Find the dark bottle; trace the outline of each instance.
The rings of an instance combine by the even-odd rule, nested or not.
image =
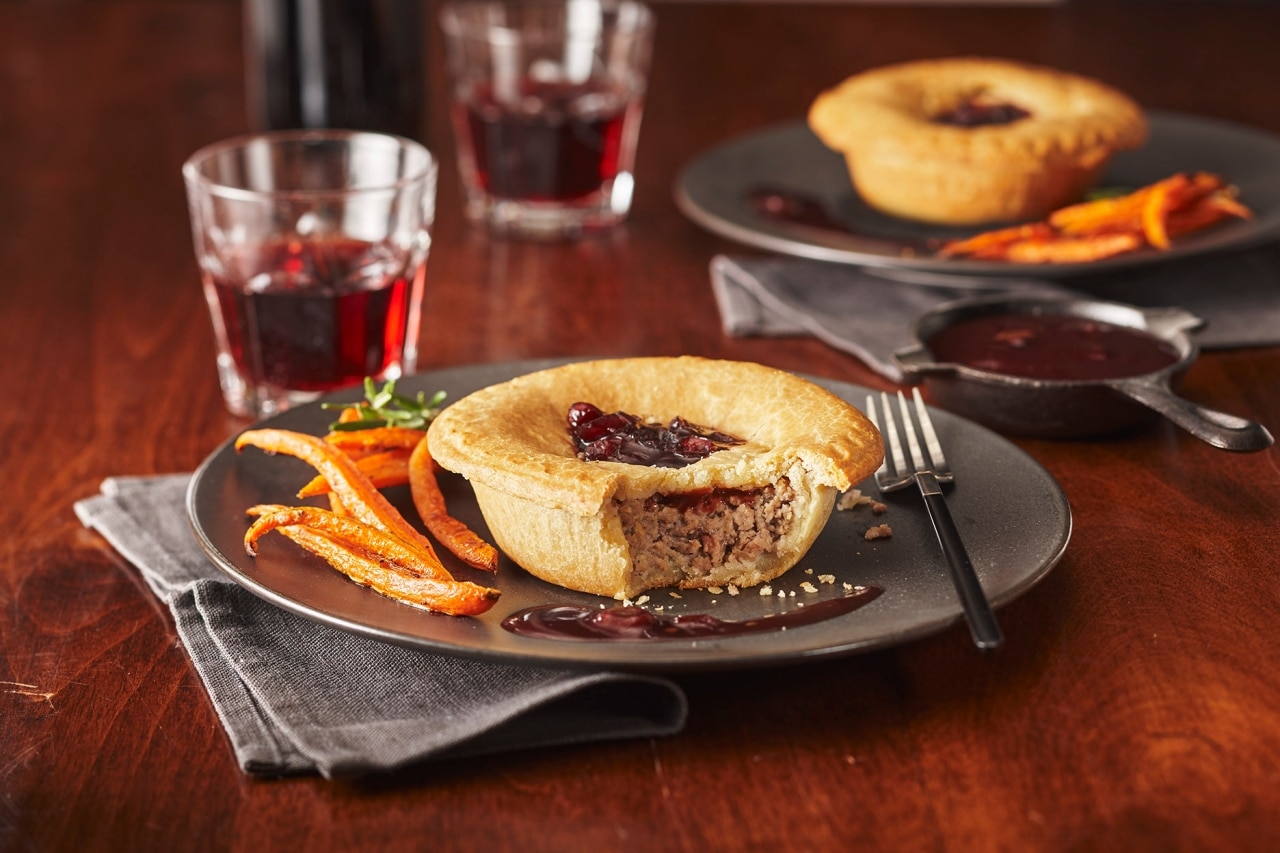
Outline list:
[[[245,55],[250,122],[257,129],[341,128],[387,132],[421,140],[424,130],[423,0],[244,0]]]

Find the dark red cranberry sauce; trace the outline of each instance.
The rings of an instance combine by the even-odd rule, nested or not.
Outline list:
[[[759,214],[765,218],[823,230],[854,233],[846,223],[841,222],[831,215],[820,200],[799,194],[789,189],[770,187],[753,187],[747,194],[747,203]]]
[[[878,598],[884,590],[876,586],[860,586],[842,597],[824,600],[785,611],[743,620],[724,620],[706,613],[660,614],[634,605],[606,608],[577,605],[541,605],[518,611],[502,621],[502,628],[514,634],[541,639],[591,641],[605,640],[626,641],[714,638],[788,629],[814,624],[850,613]]]
[[[1137,376],[1165,369],[1179,361],[1179,355],[1172,345],[1142,330],[1077,316],[1054,314],[997,314],[967,318],[942,329],[927,340],[925,344],[938,362],[959,364],[999,374],[1046,380],[1098,380]]]
[[[1012,104],[994,101],[979,97],[972,97],[964,100],[954,107],[932,117],[932,121],[936,123],[968,128],[974,127],[1010,124],[1030,115],[1028,111]]]
[[[569,431],[580,458],[586,461],[612,461],[656,467],[678,468],[694,463],[721,449],[745,443],[743,439],[675,417],[667,424],[643,421],[637,416],[622,411],[606,413],[591,403],[577,402],[569,407],[567,419]]]

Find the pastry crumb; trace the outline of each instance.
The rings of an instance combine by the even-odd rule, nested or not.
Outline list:
[[[647,595],[642,595],[634,602],[635,606],[641,606],[650,601],[650,597]]]
[[[673,598],[677,599],[681,599],[683,597],[678,593],[673,591],[669,591],[669,595]]]
[[[771,596],[773,592],[771,586],[766,584],[762,586],[759,590],[759,596]]]
[[[739,593],[739,588],[733,584],[729,584],[727,588],[728,594],[731,596],[737,596]]]
[[[872,499],[868,496],[863,495],[859,489],[854,488],[844,493],[838,498],[836,506],[837,510],[844,511],[850,510],[858,506],[864,505],[872,503]]]
[[[706,587],[706,591],[711,594],[720,594],[723,592],[723,588],[718,586],[710,586]]]
[[[843,589],[847,591],[851,591],[854,589],[853,585],[845,581],[842,585]]]
[[[864,494],[858,489],[852,489],[842,494],[838,499],[836,506],[837,510],[847,511],[862,506],[869,506],[873,514],[880,515],[887,511],[887,505]]]
[[[826,584],[835,584],[835,576],[830,574],[823,574],[818,576],[819,582]]]
[[[872,540],[892,538],[892,532],[891,527],[887,524],[881,524],[868,529],[864,535],[864,538],[869,541]]]
[[[809,581],[805,581],[800,585],[801,589],[807,593],[817,593],[818,591],[817,587]]]

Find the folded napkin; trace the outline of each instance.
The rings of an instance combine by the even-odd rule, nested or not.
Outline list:
[[[1004,292],[1093,297],[1145,307],[1182,307],[1208,323],[1195,337],[1202,349],[1280,345],[1280,243],[1263,247],[1236,253],[1209,255],[1146,267],[1069,278],[1058,282],[997,278],[957,278],[952,285],[945,276],[931,276],[928,284],[911,281],[909,272],[897,273],[803,259],[768,256],[716,256],[711,263],[711,280],[725,333],[734,336],[779,336],[808,334],[857,357],[890,380],[901,381],[904,376],[892,360],[893,352],[911,343],[910,328],[915,319],[937,305],[960,298]]]
[[[317,771],[327,777],[394,768],[423,759],[598,740],[673,734],[683,729],[687,708],[684,692],[669,680],[630,674],[537,668],[476,661],[393,646],[324,626],[275,607],[228,580],[206,557],[194,540],[184,509],[188,475],[107,479],[99,495],[76,503],[75,510],[83,525],[96,530],[140,571],[153,592],[170,606],[179,634],[208,691],[244,771],[265,776]]]

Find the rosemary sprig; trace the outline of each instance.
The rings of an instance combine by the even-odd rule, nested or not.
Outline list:
[[[356,420],[336,421],[330,424],[330,431],[351,431],[390,426],[425,430],[441,409],[447,392],[438,391],[428,399],[424,391],[413,397],[395,393],[395,380],[387,380],[379,390],[371,378],[366,377],[364,381],[365,400],[358,403],[324,403],[323,408],[327,410],[343,410],[354,407],[361,416]]]

